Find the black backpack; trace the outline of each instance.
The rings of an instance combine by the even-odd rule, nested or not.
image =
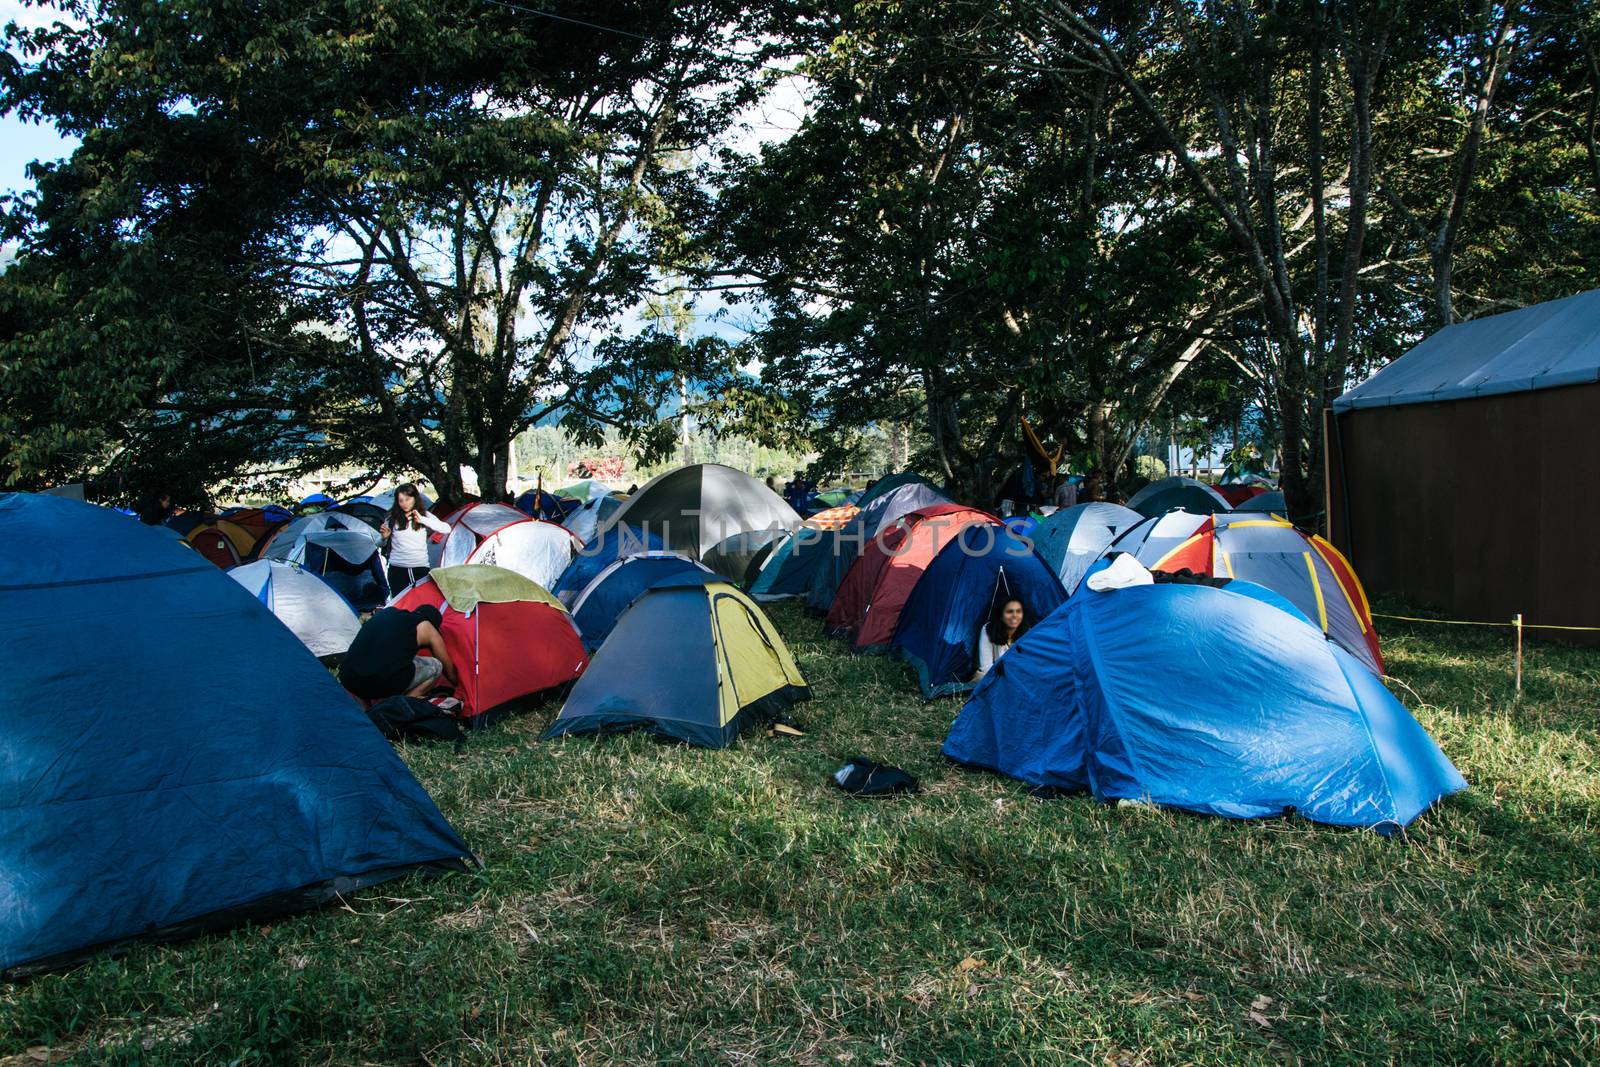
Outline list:
[[[853,757],[831,776],[835,784],[851,795],[864,797],[889,796],[905,793],[915,793],[921,791],[918,780],[897,767],[881,764],[859,755]]]
[[[401,739],[457,741],[464,737],[464,731],[456,719],[430,701],[403,695],[388,698],[366,708],[369,718],[390,741]]]

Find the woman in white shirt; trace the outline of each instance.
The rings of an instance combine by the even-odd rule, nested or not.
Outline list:
[[[388,518],[379,531],[388,543],[388,577],[391,595],[396,595],[412,583],[428,574],[431,568],[428,547],[429,532],[448,533],[450,529],[448,524],[429,513],[422,503],[416,484],[407,482],[401,485],[395,491],[394,503]]]
[[[1020,599],[1011,597],[998,604],[990,619],[980,632],[978,642],[978,666],[973,681],[979,680],[987,674],[997,660],[1015,644],[1028,630],[1025,606]]]

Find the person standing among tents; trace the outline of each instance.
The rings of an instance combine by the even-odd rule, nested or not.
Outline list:
[[[431,563],[428,551],[428,531],[444,534],[450,533],[450,526],[429,512],[423,504],[417,486],[407,481],[395,489],[394,502],[386,522],[380,528],[378,533],[389,542],[388,565],[389,589],[396,594],[430,573]]]
[[[141,522],[148,525],[160,526],[177,511],[170,492],[162,491],[146,495],[140,506],[139,517]]]
[[[979,635],[978,648],[978,667],[972,680],[977,681],[984,677],[994,665],[1028,630],[1025,606],[1020,599],[1014,597],[1003,600],[997,607]]]
[[[1069,475],[1062,474],[1055,490],[1053,502],[1058,510],[1063,510],[1075,506],[1079,500],[1079,493],[1078,486]]]
[[[366,701],[376,701],[402,694],[413,697],[424,697],[442,677],[454,686],[458,682],[457,670],[447,651],[441,631],[442,616],[438,608],[423,604],[416,609],[382,608],[364,624],[351,644],[340,667],[339,680],[348,691]],[[428,656],[417,655],[420,650],[427,650]]]

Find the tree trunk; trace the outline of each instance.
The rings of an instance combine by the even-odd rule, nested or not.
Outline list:
[[[490,443],[482,442],[473,468],[478,476],[479,494],[484,501],[503,502],[510,500],[508,489],[509,442]]]
[[[1305,438],[1304,399],[1299,390],[1291,389],[1279,389],[1277,405],[1281,439],[1280,466],[1280,482],[1290,519],[1298,524],[1306,521],[1318,509],[1313,488],[1307,475],[1304,442]]]
[[[1086,428],[1089,448],[1094,466],[1101,473],[1100,484],[1104,492],[1116,484],[1120,461],[1119,450],[1110,429],[1111,404],[1103,399],[1091,403],[1086,414]]]
[[[889,473],[904,470],[909,465],[910,447],[910,426],[895,420],[889,424],[888,432],[889,438]]]

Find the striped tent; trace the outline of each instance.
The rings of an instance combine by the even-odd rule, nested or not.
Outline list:
[[[1130,529],[1107,550],[1131,552],[1147,569],[1172,573],[1187,570],[1196,575],[1242,579],[1265,587],[1283,596],[1335,642],[1375,673],[1384,674],[1384,665],[1365,592],[1351,565],[1332,544],[1275,516],[1257,513],[1198,515],[1178,510]]]

